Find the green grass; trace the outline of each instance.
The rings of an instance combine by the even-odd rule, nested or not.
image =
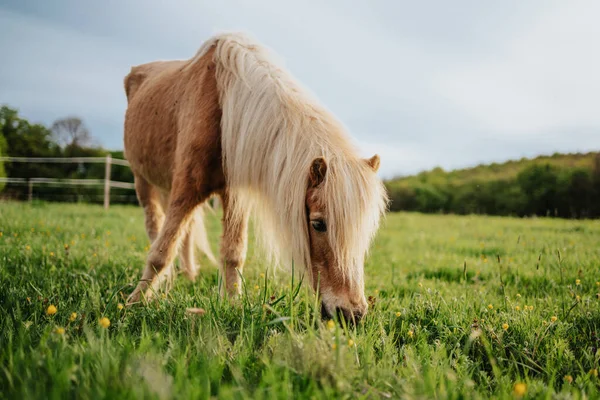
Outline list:
[[[271,273],[251,247],[245,270],[246,295],[234,302],[219,299],[217,269],[202,260],[202,271],[196,284],[179,275],[169,293],[146,307],[118,308],[141,275],[147,244],[141,209],[134,207],[112,207],[107,213],[98,206],[0,203],[0,398],[314,398],[514,398],[514,383],[526,383],[526,398],[592,398],[600,396],[599,366],[600,326],[600,223],[581,221],[389,214],[375,242],[366,266],[367,289],[372,306],[364,322],[355,329],[329,326],[318,318],[314,295],[304,285],[295,296],[299,280],[284,272]],[[208,220],[214,248],[218,248],[220,225],[216,215]],[[203,307],[207,312],[203,316],[187,314],[186,307]],[[108,330],[98,325],[101,316],[111,320]],[[58,313],[49,317],[45,310],[55,304]]]

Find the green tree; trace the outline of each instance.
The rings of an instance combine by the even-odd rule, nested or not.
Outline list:
[[[593,196],[593,189],[591,171],[582,168],[578,168],[571,171],[568,176],[568,181],[565,187],[566,199],[565,199],[568,206],[569,217],[580,218],[588,216],[590,214],[591,204]]]
[[[558,202],[557,194],[558,192],[558,177],[557,168],[549,164],[542,165],[533,165],[526,168],[518,174],[517,181],[526,198],[525,214],[542,216],[547,215],[555,215],[557,210]]]
[[[600,217],[600,153],[595,155],[591,172],[592,199],[591,201],[592,205],[591,210],[592,216],[596,217]]]
[[[6,151],[7,149],[7,144],[5,139],[4,136],[0,136],[0,157],[3,157],[7,155]],[[6,176],[6,172],[4,166],[4,161],[0,160],[0,178],[5,178]],[[5,182],[0,182],[0,192],[4,189],[5,185]]]
[[[17,110],[4,106],[0,108],[0,130],[6,143],[6,155],[14,157],[48,157],[60,155],[60,148],[52,140],[51,132],[45,127],[39,124],[30,124],[27,120],[20,117]],[[50,166],[42,164],[30,164],[10,163],[5,164],[6,174],[10,177],[20,177],[53,176],[57,169],[57,166]]]

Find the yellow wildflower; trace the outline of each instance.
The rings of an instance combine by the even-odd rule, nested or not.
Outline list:
[[[486,307],[491,310],[493,309],[493,305],[491,304],[490,304]]]
[[[103,317],[99,320],[99,324],[104,328],[108,328],[110,325],[111,324],[109,319],[107,317]]]
[[[415,333],[411,330],[410,329],[407,333],[410,338],[413,338],[414,334]]]
[[[348,345],[349,347],[353,347],[354,345],[354,341],[351,339],[348,340]]]
[[[55,253],[54,255],[54,252],[50,252],[50,256],[53,257],[54,257]]]
[[[30,251],[29,250],[32,248],[28,245],[26,245],[26,250]]]
[[[118,302],[117,307],[118,310],[122,310],[124,307],[125,306],[121,303],[119,303]]]
[[[521,298],[521,296],[518,292],[516,296],[517,298]]]
[[[576,296],[576,301],[578,301],[578,303],[581,299],[579,295]]]
[[[509,326],[507,323],[505,323],[502,325],[502,329],[506,331],[508,330]]]
[[[591,369],[589,373],[593,376],[596,377],[598,376],[598,370],[596,369]]]
[[[327,323],[327,327],[329,330],[333,330],[335,327],[335,322],[333,320],[329,320]]]
[[[46,311],[47,315],[53,315],[57,313],[57,307],[53,305],[49,305]]]
[[[565,381],[570,384],[573,382],[573,377],[570,375],[565,375],[564,378]]]
[[[558,318],[556,316],[552,316],[551,318],[551,322],[556,322]]]
[[[516,311],[520,311],[521,310],[520,306],[517,305],[515,308]]]
[[[514,394],[518,397],[524,396],[527,390],[527,387],[525,383],[516,383],[514,386]]]
[[[577,284],[575,285],[580,285],[581,283],[580,279],[576,279],[575,283]]]
[[[72,312],[69,318],[69,319],[71,322],[75,321],[77,317],[77,313],[76,312]]]
[[[57,327],[54,332],[60,335],[63,335],[65,333],[65,329],[61,327]]]
[[[396,317],[400,317],[401,316],[401,312],[397,312],[395,313]]]

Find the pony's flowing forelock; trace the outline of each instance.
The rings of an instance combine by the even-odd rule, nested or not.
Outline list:
[[[258,241],[272,263],[301,266],[310,275],[310,251],[306,210],[306,196],[310,166],[315,158],[322,157],[327,161],[327,173],[318,196],[324,201],[329,241],[343,276],[351,282],[362,282],[362,264],[387,203],[387,198],[381,181],[354,148],[342,125],[283,69],[266,49],[244,34],[221,34],[209,39],[198,52],[196,60],[213,47],[217,81],[220,93],[223,163],[229,190],[235,199],[233,212],[240,216],[250,209],[254,215]]]

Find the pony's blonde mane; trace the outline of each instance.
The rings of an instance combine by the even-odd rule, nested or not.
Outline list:
[[[197,54],[196,61],[214,45],[214,59],[222,113],[221,128],[224,169],[228,185],[236,199],[234,212],[241,214],[251,208],[255,218],[259,242],[272,262],[289,265],[292,261],[310,275],[310,254],[306,210],[306,196],[310,166],[315,158],[324,157],[328,167],[321,194],[325,202],[330,244],[345,278],[362,282],[362,269],[356,267],[362,264],[387,203],[387,198],[381,181],[354,148],[342,125],[282,68],[265,48],[243,34],[222,34],[207,41]]]

